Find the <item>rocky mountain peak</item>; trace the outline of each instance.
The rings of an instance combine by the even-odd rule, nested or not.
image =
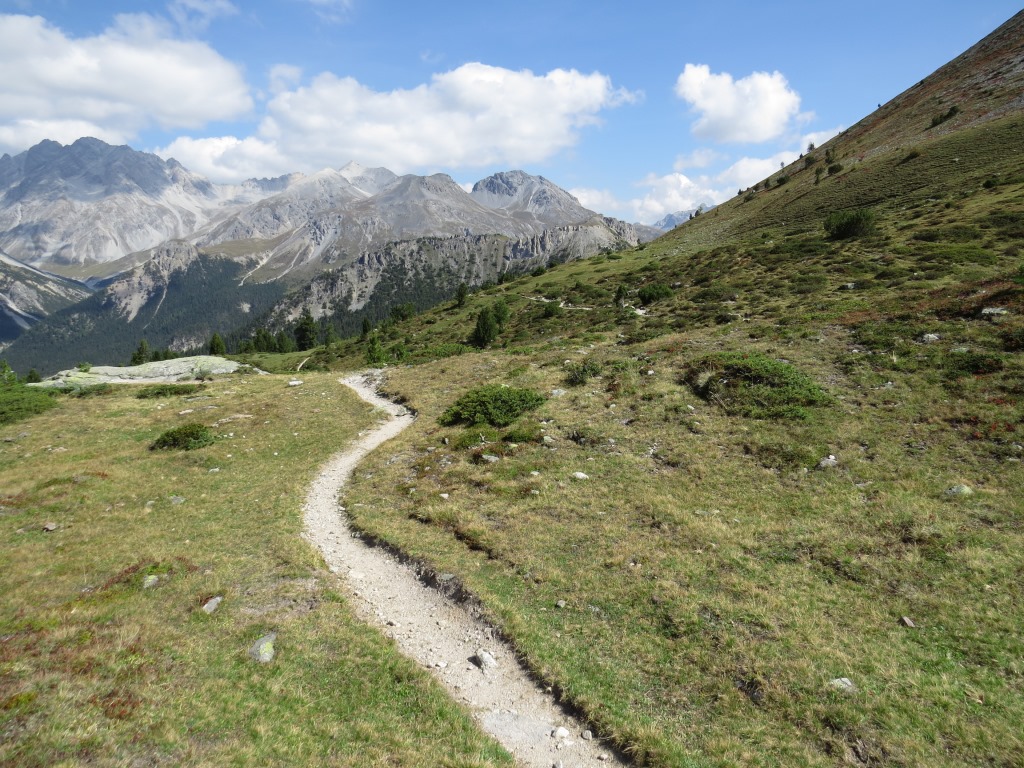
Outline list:
[[[571,221],[584,221],[596,213],[583,207],[573,195],[541,176],[534,176],[517,169],[494,174],[476,183],[473,187],[470,197],[485,207],[504,210],[515,215],[535,217],[539,222],[548,223]]]

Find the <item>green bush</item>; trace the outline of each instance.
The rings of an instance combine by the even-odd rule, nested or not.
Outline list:
[[[1001,371],[1004,366],[1004,361],[999,355],[983,352],[966,351],[964,352],[954,352],[947,356],[943,362],[943,368],[947,377],[953,379],[970,375],[985,375]]]
[[[833,399],[809,377],[790,364],[756,353],[721,353],[702,358],[690,366],[684,373],[684,380],[698,396],[719,405],[730,415],[740,415],[760,419],[806,419],[810,415],[806,408],[830,405]]]
[[[499,326],[491,309],[485,307],[478,314],[475,328],[470,337],[470,340],[473,345],[480,348],[485,348],[495,340],[499,333]]]
[[[95,384],[83,386],[74,386],[60,391],[71,397],[79,398],[83,398],[99,396],[104,396],[112,393],[114,389],[110,383],[103,382]]]
[[[827,169],[828,175],[835,175],[841,172],[845,168],[842,164],[838,162],[833,162],[828,165]]]
[[[544,397],[533,390],[508,387],[496,384],[490,384],[471,390],[462,396],[440,416],[439,423],[446,426],[462,423],[473,425],[480,424],[489,424],[495,427],[504,427],[510,425],[524,413],[537,407],[544,402]]]
[[[672,296],[673,292],[670,287],[662,283],[653,283],[641,287],[638,292],[639,302],[645,306],[655,302]]]
[[[873,231],[875,215],[871,209],[859,209],[851,211],[835,211],[829,214],[824,223],[824,229],[831,239],[844,239],[866,235]]]
[[[192,450],[204,447],[213,443],[215,438],[211,430],[202,424],[194,423],[188,423],[169,430],[160,435],[150,446],[150,450]]]
[[[558,302],[553,301],[545,303],[542,312],[542,317],[547,318],[547,319],[561,317],[563,314],[563,309]]]
[[[202,384],[156,384],[143,387],[136,394],[136,398],[141,399],[152,399],[179,396],[191,395],[206,389],[206,385]]]
[[[27,386],[17,381],[17,377],[4,360],[0,360],[0,425],[14,423],[51,409],[57,405],[53,390]]]
[[[569,363],[566,367],[566,384],[573,386],[579,386],[585,384],[591,377],[600,373],[601,369],[601,364],[592,359],[587,359],[582,361]]]

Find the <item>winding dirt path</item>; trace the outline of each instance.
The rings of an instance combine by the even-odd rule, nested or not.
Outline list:
[[[319,548],[331,571],[347,579],[356,612],[368,623],[379,625],[396,642],[403,653],[428,668],[456,699],[468,706],[484,731],[495,737],[524,766],[540,768],[580,766],[626,766],[615,754],[596,739],[583,738],[586,726],[567,713],[530,678],[513,653],[492,628],[440,592],[423,584],[411,567],[398,561],[382,548],[370,546],[351,532],[337,496],[359,462],[371,451],[409,426],[415,418],[404,408],[376,395],[380,372],[368,372],[340,380],[391,418],[361,436],[353,446],[329,459],[311,485],[304,507],[305,537]]]

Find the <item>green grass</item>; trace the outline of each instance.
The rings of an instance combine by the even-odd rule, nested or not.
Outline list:
[[[823,146],[841,168],[816,180],[814,163],[784,168],[787,184],[761,185],[640,248],[539,270],[381,330],[382,348],[405,353],[388,386],[421,414],[413,427],[365,461],[344,500],[357,525],[443,572],[456,573],[539,676],[642,764],[661,766],[1021,765],[1024,712],[1024,539],[1024,377],[1020,238],[1024,212],[1024,124],[1019,114],[972,122],[992,111],[981,93],[955,119],[928,130],[942,95],[927,84],[899,110],[882,110]],[[72,402],[23,423],[33,442],[3,443],[3,519],[14,532],[4,546],[2,713],[7,762],[114,761],[114,754],[189,763],[490,764],[504,759],[430,683],[372,631],[359,627],[298,535],[297,499],[316,462],[369,420],[322,370],[363,367],[368,342],[349,339],[309,353],[249,358],[265,370],[304,371],[302,389],[255,377],[214,385],[210,420],[247,413],[255,418],[221,425],[217,444],[190,454],[154,455],[144,446],[177,421],[176,409],[119,395]],[[444,420],[445,412],[483,384],[552,394],[534,409],[469,427]],[[488,351],[464,348],[480,311],[502,299],[510,318]],[[874,227],[851,238],[826,239],[826,213],[872,210]],[[270,628],[278,630],[282,663],[254,669],[243,650]],[[200,617],[194,606],[217,591],[228,595],[224,613]],[[166,576],[154,592],[138,589],[144,573]],[[829,683],[849,677],[857,691],[842,694]],[[965,497],[946,493],[960,483],[974,490]],[[42,533],[48,519],[74,526]]]
[[[631,752],[652,765],[1011,765],[1024,761],[1020,624],[1024,624],[1021,494],[1024,489],[1024,367],[1019,344],[1024,307],[1017,232],[1024,207],[1022,183],[983,185],[988,178],[1011,178],[1024,140],[1019,116],[964,131],[918,137],[911,160],[904,145],[861,158],[843,153],[859,136],[839,140],[844,171],[815,185],[813,171],[790,168],[791,182],[723,205],[648,245],[605,260],[565,264],[473,294],[463,308],[429,312],[388,331],[412,353],[465,339],[479,310],[501,296],[512,316],[491,350],[392,370],[390,387],[421,413],[416,425],[366,465],[346,499],[358,525],[443,571],[457,573],[536,671]],[[547,393],[566,386],[568,374],[575,386],[507,427],[463,429],[436,421],[459,396],[483,381]],[[868,209],[874,211],[873,230],[855,238],[826,240],[824,212]],[[362,347],[352,340],[335,348],[333,366],[358,365]],[[671,293],[637,314],[642,289],[672,285]],[[828,686],[837,677],[850,677],[858,691],[848,696]],[[945,492],[961,482],[976,492],[960,499]],[[980,313],[993,305],[1009,313],[993,322]],[[544,316],[557,300],[565,303],[561,316]],[[817,468],[828,454],[838,457],[838,467]],[[625,287],[625,308],[614,300],[619,285]]]
[[[280,377],[231,377],[208,384],[201,400],[190,403],[208,424],[219,421],[217,444],[186,453],[147,451],[158,434],[188,418],[156,401],[136,399],[137,388],[119,387],[103,398],[64,401],[60,408],[8,427],[0,446],[0,561],[5,583],[0,605],[0,763],[19,766],[168,764],[183,765],[462,766],[511,765],[511,761],[429,677],[374,629],[365,626],[352,614],[341,587],[301,535],[301,506],[307,484],[319,464],[374,420],[369,410],[331,375],[307,374],[304,387],[288,388]],[[253,642],[268,631],[277,631],[277,656],[270,665],[257,665],[246,654]],[[199,609],[214,594],[226,598],[216,613],[208,616]],[[147,575],[159,576],[156,588],[141,588]]]

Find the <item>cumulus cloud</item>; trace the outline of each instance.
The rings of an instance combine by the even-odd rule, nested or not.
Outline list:
[[[687,102],[699,115],[692,129],[695,135],[720,142],[759,143],[778,137],[785,132],[791,120],[799,115],[800,98],[780,72],[755,72],[736,81],[729,73],[712,73],[707,65],[687,64],[677,80],[675,90],[677,96]]]
[[[711,165],[715,162],[723,158],[723,155],[709,148],[698,148],[685,155],[681,155],[676,158],[673,169],[678,172],[688,169],[697,168],[705,168]]]
[[[147,15],[118,16],[113,26],[95,37],[72,38],[40,17],[0,14],[0,149],[17,152],[45,138],[71,140],[88,134],[114,143],[132,140],[143,129],[154,124],[165,129],[198,128],[211,120],[230,119],[250,111],[253,103],[240,69],[202,42],[175,39],[166,23]]]
[[[684,174],[677,172],[660,176],[652,173],[636,184],[640,187],[647,187],[647,192],[641,197],[631,200],[629,204],[635,220],[649,224],[658,220],[670,213],[695,209],[701,205],[711,203],[716,204],[727,198],[722,191],[713,189],[707,176],[693,179]]]
[[[584,207],[593,211],[607,214],[620,212],[623,208],[622,202],[618,200],[614,194],[607,190],[580,187],[568,190]]]
[[[470,62],[448,72],[434,75],[429,82],[410,89],[377,92],[352,78],[323,73],[304,86],[283,90],[270,99],[256,135],[249,139],[179,140],[159,151],[163,156],[173,155],[186,166],[219,180],[237,179],[238,170],[276,155],[282,162],[271,169],[277,173],[342,165],[353,158],[366,165],[384,165],[399,173],[426,168],[454,169],[492,165],[524,165],[540,162],[576,144],[581,129],[600,122],[599,112],[633,100],[635,95],[614,87],[606,75],[558,69],[539,76],[528,70],[517,71]]]

